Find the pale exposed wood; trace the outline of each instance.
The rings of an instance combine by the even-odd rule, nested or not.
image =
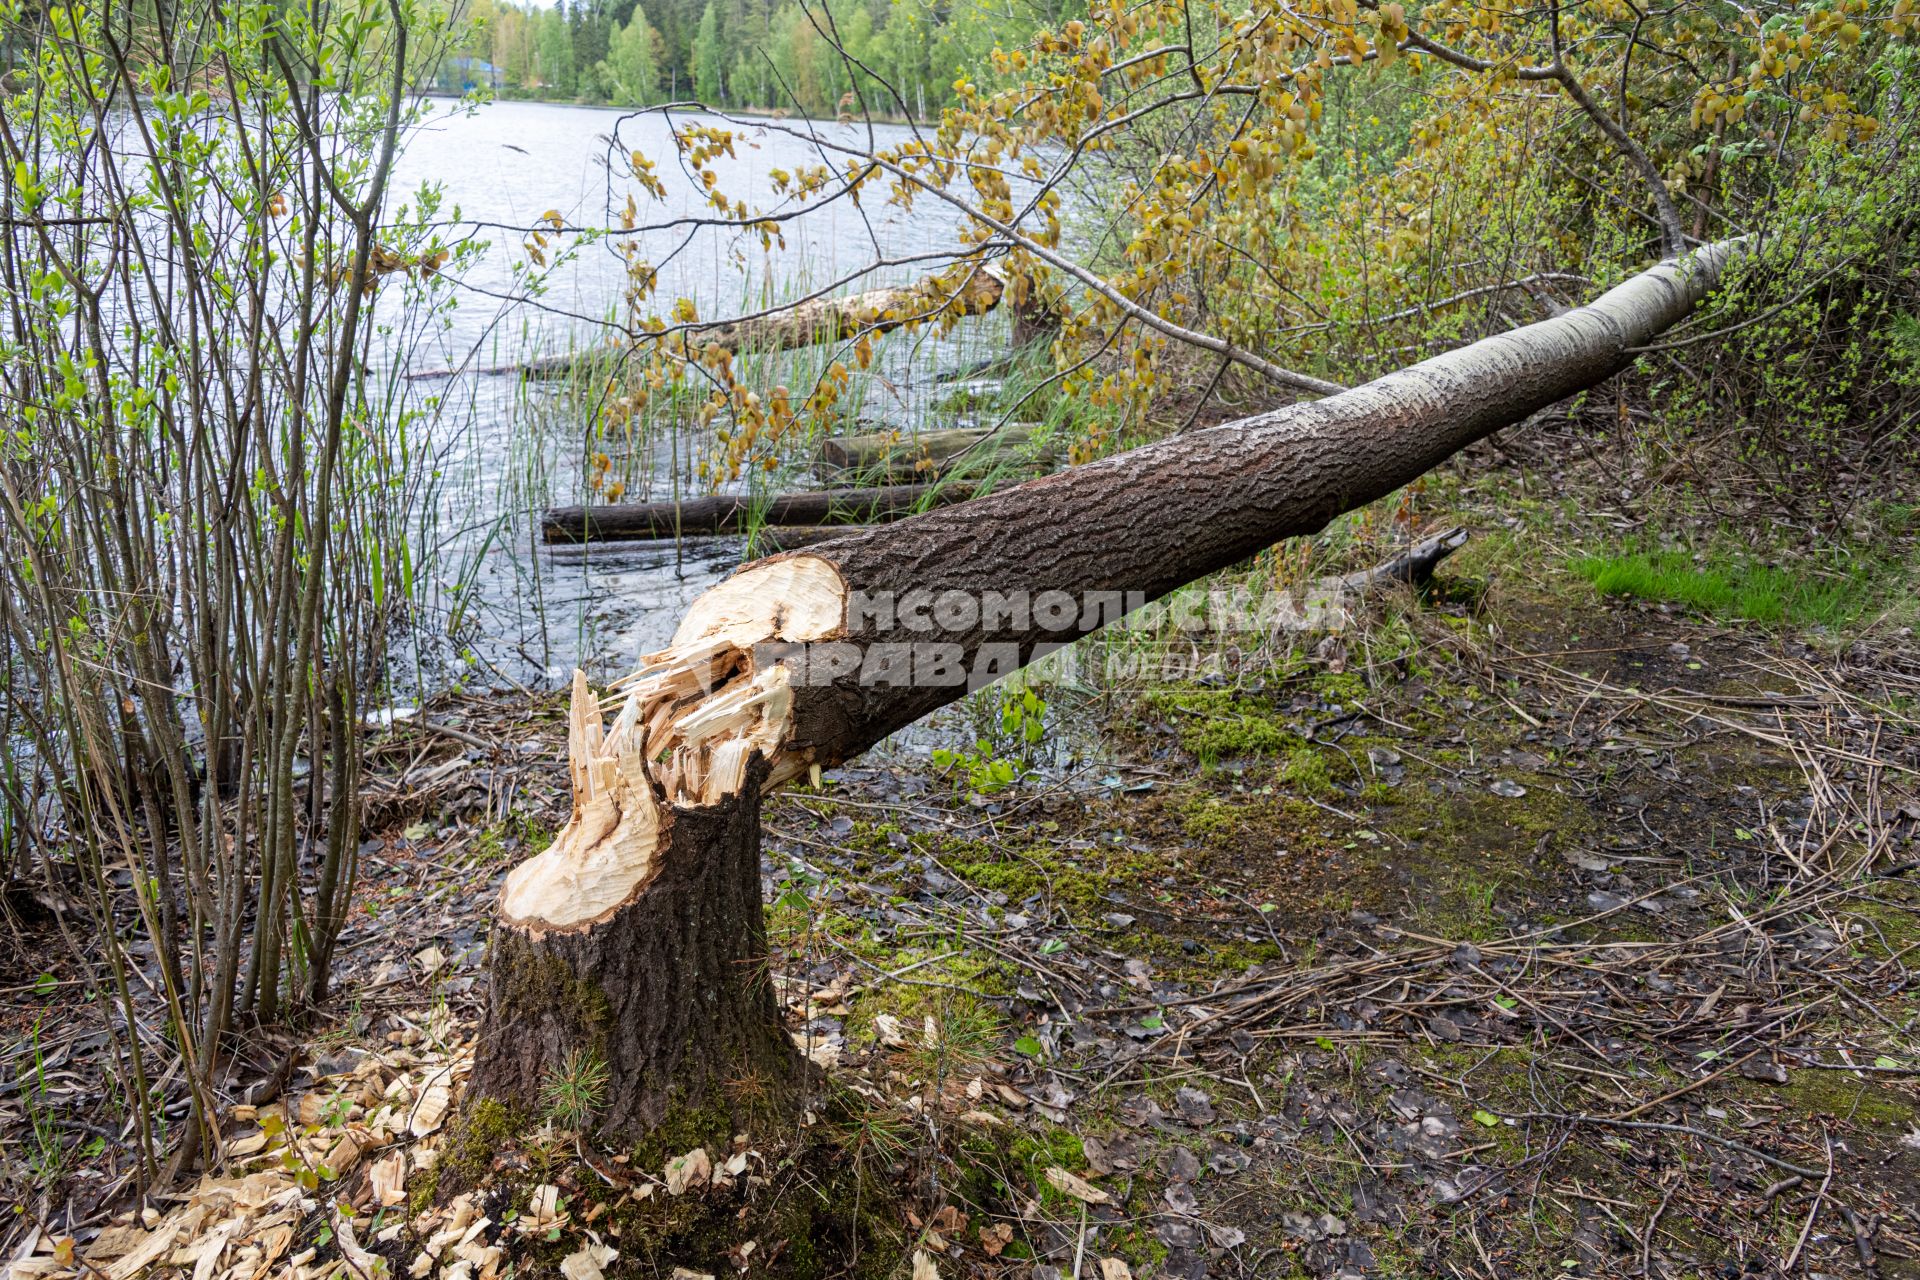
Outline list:
[[[793,707],[788,670],[777,662],[758,663],[755,646],[826,639],[840,632],[845,614],[846,588],[830,562],[794,555],[757,565],[702,596],[688,612],[668,649],[641,656],[638,671],[613,686],[616,715],[610,726],[583,673],[575,670],[569,718],[569,770],[574,802],[570,820],[551,846],[510,873],[500,907],[505,922],[533,933],[588,927],[606,919],[643,890],[655,867],[665,807],[711,805],[740,792],[755,754],[773,763],[780,782],[806,766],[782,756]]]
[[[794,641],[825,639],[836,634],[842,625],[847,587],[831,563],[808,555],[795,555],[752,566],[705,593],[691,606],[674,634],[674,649],[718,636],[736,644],[751,644],[767,638]]]
[[[508,923],[534,930],[580,927],[606,918],[637,893],[650,875],[660,830],[660,810],[638,746],[633,717],[624,716],[605,732],[599,709],[582,673],[575,671],[569,725],[569,761],[574,803],[570,820],[548,849],[517,867],[508,877],[501,898],[501,914]]]

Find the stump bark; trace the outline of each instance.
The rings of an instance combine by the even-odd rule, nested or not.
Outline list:
[[[559,1072],[605,1080],[596,1123],[605,1133],[644,1134],[680,1116],[712,1115],[715,1131],[747,1112],[786,1109],[805,1081],[805,1064],[780,1025],[768,971],[760,876],[760,800],[766,765],[755,763],[739,792],[710,807],[663,811],[651,865],[625,897],[584,919],[502,916],[492,943],[487,1035],[477,1049],[474,1078],[478,1092],[523,1110],[545,1108]],[[566,870],[552,865],[536,869],[548,886],[566,883]]]

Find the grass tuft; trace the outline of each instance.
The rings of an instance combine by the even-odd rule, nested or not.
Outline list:
[[[1809,564],[1791,570],[1721,555],[1699,563],[1686,551],[1670,550],[1575,557],[1569,566],[1603,594],[1675,603],[1718,618],[1741,619],[1767,626],[1796,625],[1840,629],[1858,621],[1884,602],[1878,581],[1892,566],[1858,557],[1829,566]]]

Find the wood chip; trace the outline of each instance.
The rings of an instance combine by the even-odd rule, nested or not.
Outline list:
[[[1065,1169],[1057,1167],[1049,1167],[1045,1172],[1046,1179],[1055,1189],[1069,1196],[1091,1205],[1102,1205],[1111,1203],[1111,1197],[1104,1191]]]
[[[603,1280],[603,1268],[618,1256],[617,1251],[599,1242],[598,1237],[589,1232],[589,1244],[563,1259],[559,1267],[566,1280]]]
[[[448,1072],[443,1070],[423,1091],[409,1119],[408,1128],[415,1137],[423,1137],[437,1130],[444,1120],[450,1106],[451,1090],[446,1080]]]
[[[527,1217],[535,1227],[543,1227],[557,1220],[558,1212],[559,1190],[557,1186],[550,1184],[541,1184],[535,1188],[530,1199]]]
[[[338,1179],[355,1167],[363,1153],[363,1149],[352,1133],[342,1133],[321,1161],[333,1178]]]
[[[246,1224],[244,1219],[232,1219],[216,1228],[205,1242],[194,1265],[192,1280],[212,1280],[230,1238]]]
[[[407,1158],[404,1149],[395,1149],[374,1163],[369,1170],[369,1184],[377,1204],[381,1207],[389,1207],[403,1202],[406,1198],[405,1180],[407,1167]]]
[[[681,1156],[675,1157],[666,1162],[664,1178],[669,1195],[679,1196],[692,1187],[704,1186],[711,1179],[712,1169],[710,1159],[703,1148],[697,1147]]]
[[[182,1232],[181,1224],[176,1220],[163,1225],[151,1233],[145,1241],[122,1256],[106,1271],[110,1280],[129,1280],[170,1249],[176,1239]]]

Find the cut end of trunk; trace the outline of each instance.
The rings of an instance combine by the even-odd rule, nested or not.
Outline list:
[[[569,757],[573,802],[570,820],[548,849],[509,874],[500,903],[506,924],[537,932],[583,929],[606,920],[643,890],[654,875],[673,808],[708,808],[740,792],[756,754],[769,763],[768,787],[798,776],[811,762],[802,754],[785,752],[793,710],[788,671],[780,664],[756,666],[756,647],[769,642],[803,642],[834,637],[843,627],[847,590],[835,566],[822,559],[798,554],[751,567],[704,594],[687,613],[668,648],[642,657],[637,671],[614,684],[609,702],[619,708],[610,726],[583,673],[575,671],[569,721]]]

